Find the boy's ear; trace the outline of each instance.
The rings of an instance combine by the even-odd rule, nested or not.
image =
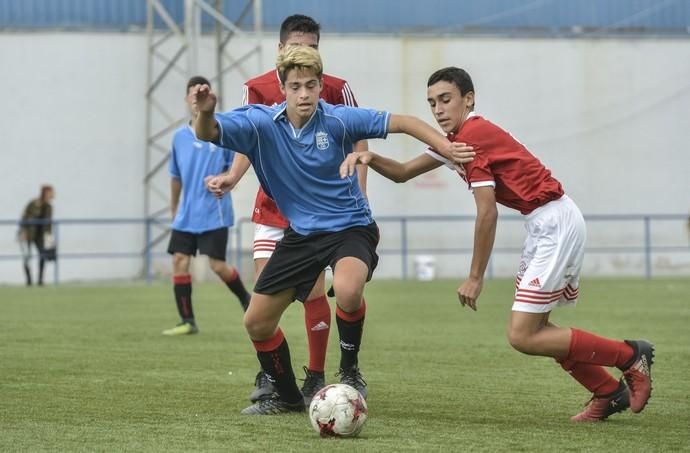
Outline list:
[[[475,93],[472,91],[471,91],[466,94],[467,102],[468,100],[468,105],[473,106],[474,106],[475,100]]]

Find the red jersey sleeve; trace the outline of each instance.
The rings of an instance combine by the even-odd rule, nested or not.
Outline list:
[[[253,87],[245,84],[243,88],[243,98],[242,103],[243,105],[252,104],[265,104],[262,96],[260,92]]]

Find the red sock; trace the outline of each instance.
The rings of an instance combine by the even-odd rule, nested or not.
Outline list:
[[[566,359],[571,361],[611,367],[614,366],[621,368],[631,359],[634,353],[633,348],[623,341],[614,340],[598,336],[588,332],[573,328],[571,328],[571,337],[570,348]]]
[[[331,320],[331,312],[328,300],[325,295],[322,295],[304,302],[304,316],[308,342],[309,356],[309,364],[308,368],[312,371],[323,372],[325,368],[325,362],[329,336]]]
[[[584,363],[573,362],[569,360],[558,361],[563,369],[567,371],[575,380],[596,396],[601,396],[610,394],[616,391],[619,385],[618,381],[606,370],[601,366]]]

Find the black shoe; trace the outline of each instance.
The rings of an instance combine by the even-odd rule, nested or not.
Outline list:
[[[570,421],[577,422],[596,422],[601,421],[616,413],[622,412],[630,407],[630,394],[627,387],[623,381],[621,381],[616,391],[611,394],[603,396],[593,396],[587,404],[584,411],[572,417]]]
[[[305,412],[305,407],[304,403],[301,399],[295,403],[289,403],[280,399],[278,395],[274,393],[269,397],[264,398],[249,406],[241,411],[241,415],[279,415],[292,412]]]
[[[340,383],[348,385],[356,389],[362,396],[366,400],[368,392],[367,391],[367,385],[360,372],[358,367],[353,367],[346,369],[340,369],[336,376],[340,376]]]
[[[303,367],[305,374],[304,384],[301,389],[304,399],[304,405],[309,406],[314,395],[321,389],[325,386],[325,377],[324,372],[311,371],[307,367]]]
[[[275,392],[275,388],[271,379],[269,375],[262,370],[257,373],[255,380],[255,389],[249,397],[250,401],[254,403],[261,400],[271,397]]]

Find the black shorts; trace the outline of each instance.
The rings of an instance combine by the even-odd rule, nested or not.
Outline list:
[[[228,238],[228,228],[222,228],[197,234],[176,230],[172,230],[167,252],[171,254],[178,253],[190,256],[196,256],[197,249],[201,255],[202,254],[218,260],[225,261]]]
[[[367,281],[369,281],[378,263],[378,256],[375,251],[379,241],[379,231],[375,222],[365,226],[359,226],[336,232],[325,232],[313,233],[306,236],[298,234],[290,228],[286,230],[283,239],[279,241],[274,252],[267,263],[255,285],[254,292],[261,294],[275,294],[289,288],[296,288],[295,298],[304,302],[324,268],[330,265],[334,271],[339,259],[346,257],[356,257],[368,265]]]

